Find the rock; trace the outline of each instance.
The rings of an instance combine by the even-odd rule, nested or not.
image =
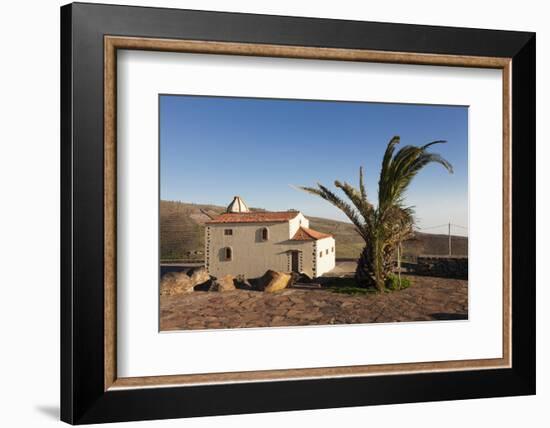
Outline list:
[[[293,272],[289,275],[291,275],[291,285],[298,283],[310,283],[312,280],[307,274],[300,272],[301,273]]]
[[[235,280],[234,276],[228,274],[213,281],[210,287],[209,291],[215,291],[220,292],[231,291],[236,289],[235,284]]]
[[[271,293],[283,290],[291,284],[292,277],[290,273],[279,272],[268,270],[262,277],[258,279],[257,284],[260,289],[263,289],[264,292]]]
[[[235,286],[237,289],[246,290],[253,290],[254,288],[249,280],[242,278],[236,277],[235,280]]]
[[[193,286],[195,286],[203,284],[207,282],[211,279],[210,276],[205,268],[206,267],[199,267],[187,272],[190,277],[191,281],[193,284]]]
[[[175,295],[193,292],[196,286],[198,290],[202,286],[208,288],[210,285],[211,278],[204,266],[192,269],[178,272],[169,272],[162,277],[160,287],[160,295]]]
[[[263,276],[249,280],[254,290],[264,291],[267,286],[273,279],[277,274],[277,272],[270,270],[269,270],[265,272]]]
[[[160,294],[169,296],[182,294],[192,292],[194,291],[194,285],[190,277],[184,272],[169,272],[162,277],[160,287]]]

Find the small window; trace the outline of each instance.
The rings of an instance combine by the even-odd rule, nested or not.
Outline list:
[[[268,228],[263,228],[261,231],[262,240],[264,241],[268,241],[269,239],[269,232]]]
[[[232,259],[232,248],[228,247],[226,247],[225,250],[225,260],[227,261],[231,261]]]
[[[329,250],[327,248],[326,250],[326,254],[328,255],[329,254]]]
[[[335,250],[333,246],[331,251],[333,254]]]
[[[323,252],[321,251],[319,254],[320,259],[323,255]]]
[[[231,229],[225,229],[224,231],[224,235],[231,236],[233,235],[233,230]]]

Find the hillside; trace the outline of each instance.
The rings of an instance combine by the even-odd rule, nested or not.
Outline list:
[[[160,201],[160,234],[161,260],[183,259],[188,260],[202,260],[204,256],[204,223],[214,216],[224,211],[224,207],[209,205],[203,205],[171,201]],[[321,232],[332,234],[336,240],[336,258],[354,258],[358,257],[363,246],[363,242],[351,224],[323,218],[310,217],[306,215],[310,221],[310,227]],[[404,243],[404,259],[412,259],[421,254],[440,255],[447,254],[448,242],[448,235],[417,233],[415,238]],[[453,255],[467,255],[468,237],[452,236]]]

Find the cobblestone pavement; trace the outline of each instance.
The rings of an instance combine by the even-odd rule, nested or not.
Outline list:
[[[387,322],[407,322],[414,321],[467,319],[468,303],[467,281],[454,279],[414,276],[410,276],[412,283],[410,288],[396,292],[353,295],[341,294],[325,289],[314,290],[288,289],[272,294],[255,291],[237,290],[223,293],[198,291],[188,294],[172,296],[161,296],[161,330],[185,330],[229,328],[269,327]]]

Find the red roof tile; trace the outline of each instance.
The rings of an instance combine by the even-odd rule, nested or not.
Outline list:
[[[306,228],[301,226],[296,233],[290,240],[306,241],[313,240],[317,240],[329,237],[332,237],[332,235],[319,232],[312,229]]]
[[[235,213],[224,213],[205,223],[208,224],[242,223],[257,223],[286,222],[296,217],[299,213],[298,211],[278,212],[273,212],[259,211],[257,212]]]

